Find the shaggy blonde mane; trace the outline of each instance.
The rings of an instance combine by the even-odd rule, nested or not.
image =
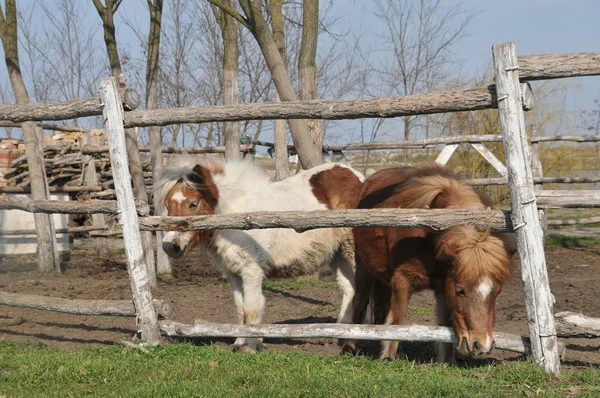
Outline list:
[[[463,225],[450,228],[442,233],[436,243],[437,256],[451,259],[454,267],[454,271],[458,277],[468,283],[476,283],[485,277],[489,278],[501,284],[507,280],[510,275],[511,256],[506,244],[500,237],[492,235],[487,231],[481,232],[470,226]]]
[[[511,255],[504,240],[488,231],[481,232],[469,225],[462,225],[450,228],[438,235],[436,244],[438,257],[450,257],[453,263],[458,276],[470,282],[476,283],[483,277],[488,277],[500,283],[504,282],[510,274]],[[458,180],[448,169],[433,163],[428,163],[414,168],[409,178],[397,190],[400,207],[413,208],[479,209],[489,208],[489,201],[472,187]]]

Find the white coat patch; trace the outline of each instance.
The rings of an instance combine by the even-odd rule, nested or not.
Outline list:
[[[493,287],[493,282],[488,278],[484,278],[476,290],[481,295],[483,299],[486,299],[487,297],[490,293]]]
[[[181,191],[177,191],[176,194],[175,192],[171,198],[171,199],[177,202],[177,203],[181,203],[186,200],[186,198]]]

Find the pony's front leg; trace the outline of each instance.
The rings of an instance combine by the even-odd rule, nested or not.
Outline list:
[[[353,261],[351,262],[341,253],[339,253],[334,256],[330,265],[336,276],[337,283],[342,293],[342,301],[340,311],[336,321],[339,323],[343,323],[347,324],[352,322],[353,316],[353,308],[352,303],[355,292],[355,275]]]
[[[435,295],[436,299],[437,321],[439,326],[451,326],[450,314],[447,306],[445,293],[436,291]],[[450,362],[454,362],[454,348],[452,343],[436,343],[437,353],[437,362],[441,363]]]
[[[237,320],[238,324],[244,324],[244,309],[243,286],[242,279],[237,275],[227,272],[225,272],[226,277],[229,281],[231,285],[234,301],[236,309]],[[234,343],[233,348],[234,351],[238,351],[245,345],[246,339],[244,338],[237,338]]]
[[[259,266],[254,264],[250,266],[246,266],[241,275],[243,290],[243,308],[244,324],[250,325],[254,325],[262,323],[265,301],[262,292],[262,282],[264,278],[264,272]],[[241,351],[254,353],[262,350],[262,338],[246,338],[245,344],[241,349]]]
[[[410,285],[403,275],[396,274],[392,279],[392,293],[390,309],[385,324],[400,325],[405,324],[406,322],[408,303],[410,296]],[[400,348],[400,357],[404,356],[403,352],[398,341],[382,341],[382,350],[380,355],[380,359],[394,360],[398,355],[398,351]]]
[[[374,281],[374,277],[363,265],[358,255],[356,258],[355,283],[355,293],[352,299],[352,324],[362,324],[365,318]],[[341,353],[349,353],[353,355],[357,355],[357,340],[353,339],[346,339],[343,344]]]

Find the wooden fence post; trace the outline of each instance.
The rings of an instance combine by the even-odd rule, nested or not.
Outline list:
[[[91,133],[88,129],[82,132],[80,146],[80,150],[82,153],[82,164],[83,172],[82,185],[87,186],[98,187],[100,186],[98,177],[96,171],[96,163],[93,155],[83,155],[84,148],[93,146]],[[99,258],[103,260],[109,258],[108,238],[104,236],[98,236],[95,238],[96,248],[96,253]],[[105,214],[92,214],[92,218],[93,226],[102,227],[106,227]]]
[[[152,299],[142,243],[135,201],[131,184],[131,176],[128,169],[128,164],[123,123],[123,110],[121,100],[118,93],[118,86],[115,78],[105,78],[100,80],[99,85],[100,94],[103,104],[103,113],[105,129],[108,139],[109,150],[116,194],[119,219],[122,226],[123,236],[128,268],[136,311],[138,323],[143,339],[151,343],[159,343],[160,335],[157,313],[152,303]]]
[[[512,222],[516,233],[521,263],[522,279],[525,292],[528,323],[533,356],[535,361],[544,366],[548,373],[558,373],[560,366],[559,352],[553,314],[553,297],[550,291],[543,244],[543,232],[538,215],[531,163],[531,150],[529,146],[525,126],[518,69],[516,47],[514,43],[502,43],[493,46],[494,67],[500,117],[506,158],[511,199]]]

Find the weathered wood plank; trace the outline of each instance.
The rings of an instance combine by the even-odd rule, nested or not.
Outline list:
[[[58,312],[81,315],[99,315],[122,316],[136,316],[134,304],[132,300],[91,300],[69,299],[54,297],[13,293],[0,291],[0,305],[28,308]],[[153,304],[159,314],[164,317],[169,317],[172,313],[172,309],[170,305],[160,300],[153,300]]]
[[[559,219],[552,219],[554,220],[548,219],[547,222],[547,226],[562,226],[579,225],[600,224],[600,217],[587,217],[589,218],[573,219],[567,219],[563,220]]]
[[[451,144],[445,145],[439,154],[435,161],[435,163],[445,166],[458,147],[459,146],[458,142],[457,144]]]
[[[107,229],[107,227],[95,226],[81,226],[79,227],[56,228],[54,232],[58,234],[65,233],[77,233],[97,231],[102,231]],[[36,230],[20,229],[13,230],[0,230],[0,236],[28,235],[34,235],[36,232]]]
[[[103,190],[101,187],[95,186],[49,186],[49,193],[60,193],[83,192],[99,192]],[[31,192],[31,187],[9,186],[0,187],[0,193],[27,193]]]
[[[560,337],[582,337],[591,338],[600,337],[600,319],[586,316],[582,314],[568,311],[556,313],[555,319],[557,330]]]
[[[14,105],[0,104],[0,120],[16,122],[35,121],[63,120],[100,115],[103,109],[100,97],[90,97],[86,98],[63,102],[45,103],[33,103],[21,105]],[[123,97],[124,105],[129,109],[137,109],[139,102],[137,92],[130,88],[125,88]]]
[[[122,228],[128,271],[130,278],[134,301],[137,313],[138,324],[142,334],[142,338],[150,343],[158,343],[160,339],[160,333],[156,310],[152,304],[152,296],[149,285],[150,281],[147,273],[137,215],[135,211],[135,202],[131,182],[131,176],[127,167],[128,163],[125,140],[125,133],[123,125],[123,110],[117,89],[118,85],[115,78],[105,78],[100,80],[99,85],[100,96],[104,105],[103,114],[106,132],[108,139],[112,169],[115,186],[120,221]]]
[[[542,190],[537,193],[537,200],[539,208],[596,208],[600,207],[600,191],[596,190]]]
[[[92,214],[96,213],[113,214],[119,214],[116,201],[99,200],[79,201],[41,200],[34,200],[27,198],[4,195],[0,197],[0,209],[13,210],[21,210],[34,213],[46,213],[50,214],[54,213],[67,214]],[[149,214],[149,208],[147,205],[143,207],[137,203],[137,207],[138,214],[143,215]]]
[[[345,119],[393,117],[484,109],[497,107],[494,85],[469,89],[439,92],[429,94],[397,97],[357,99],[274,102],[221,106],[174,108],[167,108],[152,110],[138,110],[125,113],[125,127],[140,127],[181,123],[201,123],[215,121],[261,120],[270,119],[319,119],[334,120]]]
[[[543,232],[538,213],[531,166],[531,150],[528,143],[522,106],[516,48],[513,42],[493,45],[494,70],[499,102],[498,106],[504,142],[511,198],[512,221],[516,234],[521,263],[521,272],[525,293],[528,323],[534,360],[544,366],[548,373],[558,373],[560,369],[560,360],[553,314],[553,297],[550,291],[543,244]]]
[[[470,145],[488,161],[492,166],[497,171],[504,177],[507,177],[507,170],[505,165],[500,161],[496,157],[487,147],[480,143],[471,143]]]
[[[139,218],[140,230],[166,230],[173,231],[196,230],[225,229],[241,229],[292,228],[300,232],[317,228],[374,226],[393,227],[427,227],[437,230],[443,230],[455,225],[470,224],[482,230],[503,231],[511,231],[510,214],[499,210],[458,210],[436,209],[354,209],[346,210],[299,212],[289,211],[238,213],[200,216],[180,217],[162,217],[156,216]]]
[[[600,75],[600,53],[567,53],[565,54],[543,54],[518,56],[519,76],[521,81],[543,80],[570,77]]]
[[[457,339],[452,328],[439,326],[407,325],[360,325],[338,324],[299,324],[289,325],[283,324],[271,325],[267,324],[255,325],[222,324],[199,322],[192,325],[169,321],[160,321],[161,330],[169,336],[190,337],[253,337],[276,338],[325,338],[383,340],[416,341],[456,343]],[[529,338],[504,333],[493,333],[497,348],[520,353],[530,353]]]

